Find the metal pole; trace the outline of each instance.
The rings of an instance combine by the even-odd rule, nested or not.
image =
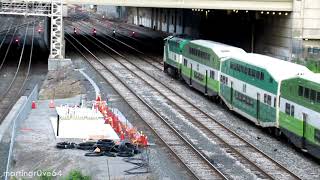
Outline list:
[[[59,136],[59,125],[60,117],[61,116],[57,115],[57,136]]]
[[[255,52],[254,51],[254,32],[255,34],[254,22],[251,27],[251,53]]]

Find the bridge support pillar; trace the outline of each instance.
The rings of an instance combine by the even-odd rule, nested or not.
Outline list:
[[[63,16],[63,5],[62,0],[52,0],[51,11],[51,28],[50,49],[50,53],[48,61],[48,70],[58,70],[62,67],[71,64],[71,60],[69,59],[65,59],[65,46],[64,37]]]

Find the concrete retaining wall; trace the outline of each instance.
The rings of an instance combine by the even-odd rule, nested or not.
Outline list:
[[[23,96],[19,99],[0,126],[0,176],[2,180],[6,180],[8,178],[9,180],[9,177],[7,177],[5,172],[9,172],[10,174],[10,170],[12,162],[11,161],[14,143],[16,135],[16,132],[19,128],[21,121],[25,119],[28,115],[28,114],[31,110],[31,105],[32,101],[36,100],[38,96],[38,85],[36,85],[33,90],[29,96],[30,97]]]
[[[180,34],[184,33],[183,22],[183,14],[184,10],[182,9],[167,9],[149,8],[145,8],[129,7],[131,8],[127,8],[127,22],[132,24],[145,26],[146,27],[165,32],[170,33],[175,33]]]

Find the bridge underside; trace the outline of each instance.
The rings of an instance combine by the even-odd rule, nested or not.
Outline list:
[[[219,9],[234,10],[232,9],[241,10],[257,10],[280,11],[293,11],[293,0],[116,0],[118,1],[112,0],[65,0],[64,2],[67,4],[86,4],[103,5],[120,6],[143,7],[168,8],[184,8],[197,9],[195,8],[204,9]]]

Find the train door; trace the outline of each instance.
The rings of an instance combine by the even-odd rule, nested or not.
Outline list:
[[[208,72],[206,69],[205,78],[205,94],[209,93],[208,92],[208,86],[207,88],[208,84]]]
[[[308,115],[306,113],[302,113],[303,115],[303,130],[302,145],[302,149],[305,149],[306,145],[306,137],[305,139],[306,135],[307,128],[306,125],[307,127]]]
[[[233,96],[234,92],[233,85],[233,81],[231,81],[231,85],[230,96],[230,100],[232,106],[233,104]]]
[[[192,85],[192,75],[193,67],[191,63],[190,62],[191,70],[190,71],[189,84]]]
[[[256,110],[256,116],[258,122],[260,118],[260,95],[261,94],[257,93],[257,100],[256,105],[257,103]]]

